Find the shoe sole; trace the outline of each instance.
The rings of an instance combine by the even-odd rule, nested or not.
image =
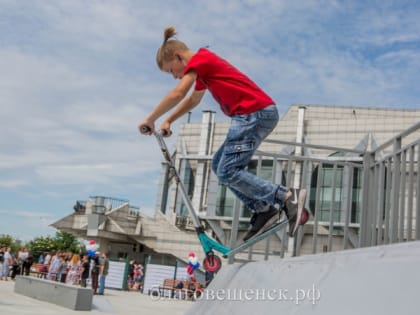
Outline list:
[[[297,213],[296,222],[294,228],[292,232],[292,235],[295,235],[296,232],[298,227],[301,225],[300,223],[302,215],[303,210],[305,205],[306,198],[307,192],[306,194],[306,189],[302,189],[299,191],[298,202]]]
[[[247,242],[253,238],[263,233],[269,229],[270,229],[273,224],[274,226],[274,223],[280,220],[280,212],[278,212],[270,218],[257,233],[256,233],[247,239],[243,239],[244,242]]]

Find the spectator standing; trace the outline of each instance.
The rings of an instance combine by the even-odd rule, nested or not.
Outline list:
[[[137,264],[135,267],[134,272],[134,284],[133,289],[135,290],[139,290],[142,284],[143,280],[143,275],[144,275],[143,271],[143,267],[141,264]]]
[[[82,259],[81,274],[81,279],[80,284],[81,286],[86,288],[87,284],[87,280],[89,277],[90,265],[89,261],[89,257],[86,255],[84,255]]]
[[[67,274],[67,263],[64,255],[60,255],[59,258],[59,262],[57,270],[57,281],[62,282],[60,283],[65,283],[66,278]]]
[[[135,259],[131,259],[129,263],[128,270],[128,289],[132,289],[134,284],[134,271],[136,266],[136,262]]]
[[[66,281],[67,284],[77,285],[80,281],[80,277],[81,267],[80,256],[74,253],[69,263],[69,268]]]
[[[17,255],[11,254],[12,258],[12,270],[11,279],[14,280],[15,280],[16,275],[18,275],[20,274],[21,266],[18,259]]]
[[[50,252],[45,255],[44,262],[45,265],[49,266],[51,262],[52,257],[55,256],[55,252],[53,251]]]
[[[23,261],[22,265],[22,269],[21,274],[24,275],[29,276],[30,272],[30,269],[33,263],[33,256],[31,252],[28,252],[28,254],[24,261]]]
[[[54,256],[52,256],[47,277],[48,280],[51,280],[56,281],[59,267],[60,264],[58,256],[58,252],[56,255],[54,252]]]
[[[41,253],[38,258],[37,263],[41,265],[44,264],[44,257],[45,257],[44,253]]]
[[[1,246],[0,247],[0,280],[3,280],[2,276],[3,270],[3,266],[4,258],[5,248]]]
[[[109,267],[109,263],[108,254],[106,253],[102,253],[102,256],[100,262],[99,282],[99,287],[98,294],[100,295],[104,295],[106,276],[108,275]]]
[[[3,280],[7,281],[8,279],[10,267],[13,263],[13,259],[11,253],[11,248],[9,247],[5,249],[3,260],[3,266],[2,273],[1,275]]]
[[[28,248],[24,247],[18,252],[17,256],[17,260],[19,267],[19,274],[23,275],[24,273],[24,263],[26,260],[29,254],[27,249]]]
[[[99,277],[99,270],[100,272],[99,266],[100,268],[99,258],[100,252],[96,252],[94,257],[91,260],[91,279],[92,283],[91,283],[94,294],[97,294]]]

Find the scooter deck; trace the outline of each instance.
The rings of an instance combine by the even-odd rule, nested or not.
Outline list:
[[[248,248],[258,242],[273,234],[281,229],[286,227],[287,225],[288,227],[288,219],[281,221],[276,224],[272,226],[267,230],[253,237],[247,241],[236,247],[231,249],[229,252],[222,256],[225,258],[238,253]]]

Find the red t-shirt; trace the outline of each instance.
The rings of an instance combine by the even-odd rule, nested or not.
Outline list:
[[[184,75],[193,69],[198,74],[195,86],[195,90],[202,90],[207,88],[212,94],[215,100],[219,103],[222,110],[226,115],[231,116],[238,114],[249,114],[275,104],[273,100],[249,78],[225,60],[215,54],[207,49],[201,48],[190,60],[184,70]]]

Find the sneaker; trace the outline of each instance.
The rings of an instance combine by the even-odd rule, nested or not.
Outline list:
[[[287,217],[289,221],[289,237],[293,237],[297,229],[296,224],[299,211],[298,210],[300,206],[302,210],[300,216],[299,225],[304,225],[308,221],[309,217],[309,212],[304,206],[306,198],[306,189],[299,189],[291,188],[292,196],[286,200],[284,208]]]
[[[243,238],[243,241],[247,241],[251,238],[267,230],[267,228],[277,221],[280,218],[278,209],[271,205],[270,204],[269,210],[265,212],[258,213],[254,213],[251,219],[250,223],[250,227],[247,233]]]

